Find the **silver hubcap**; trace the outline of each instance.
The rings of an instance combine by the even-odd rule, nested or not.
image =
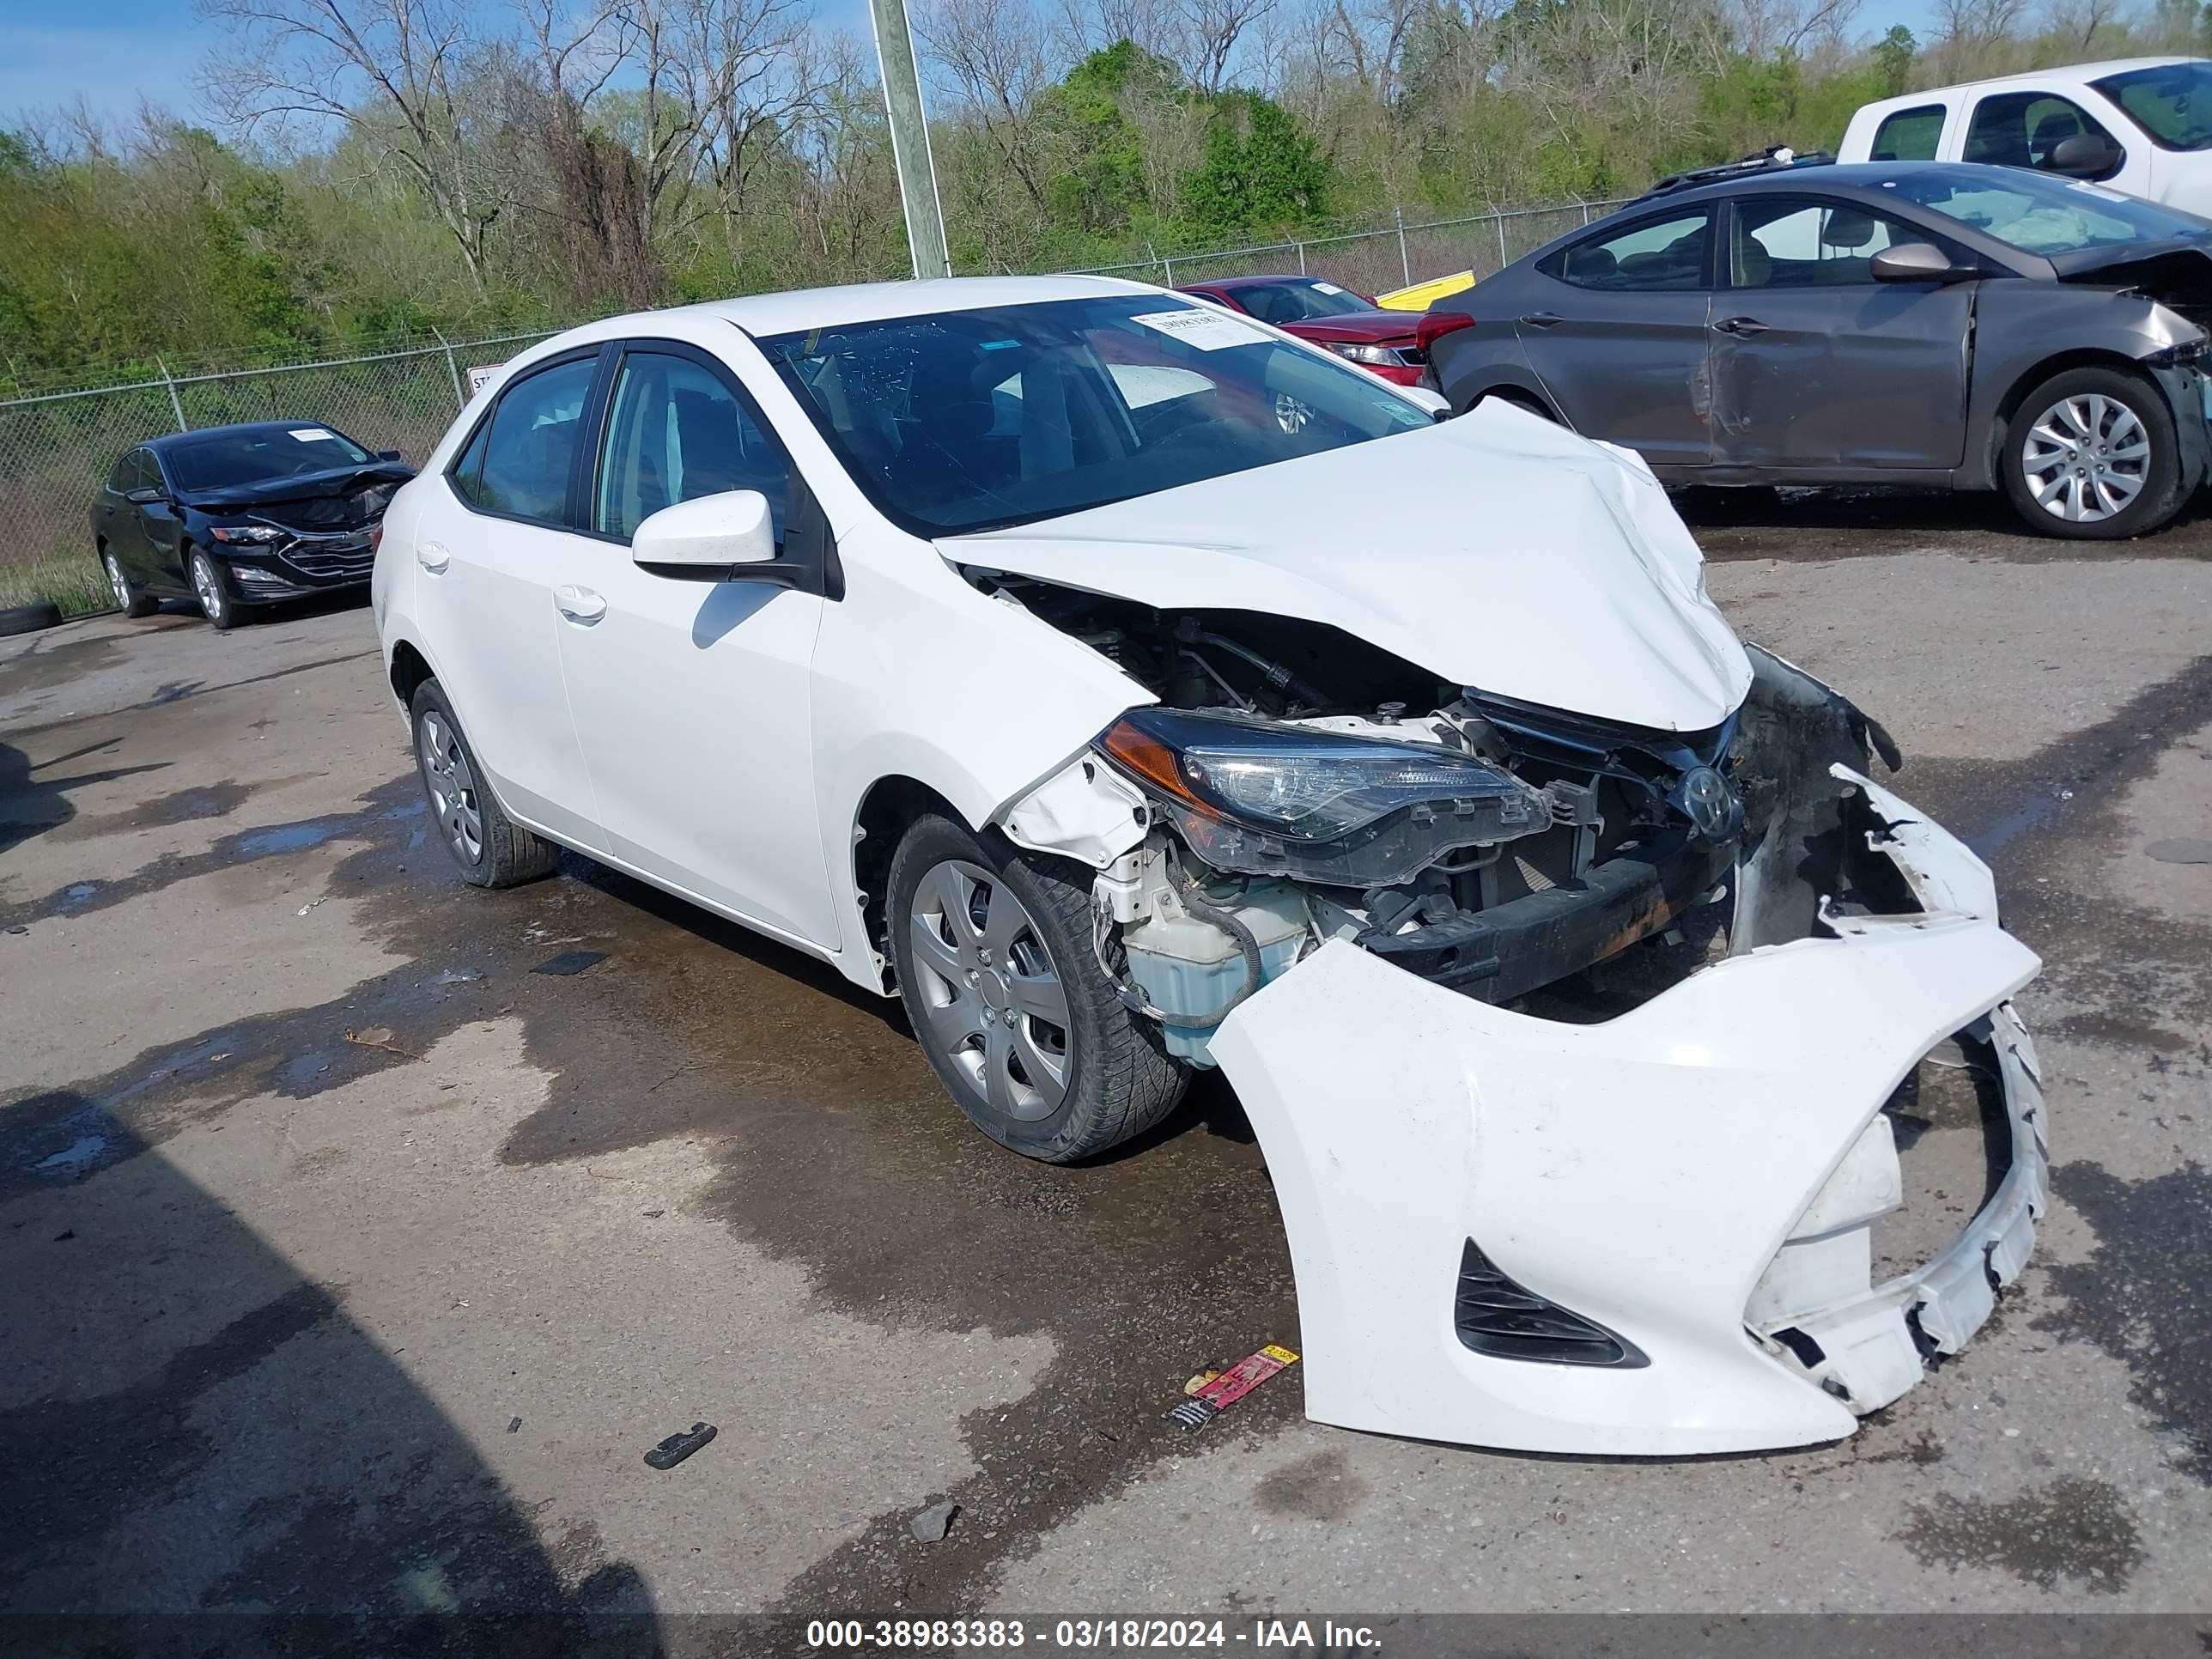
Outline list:
[[[2045,511],[2069,522],[2097,522],[2123,513],[2145,488],[2152,450],[2143,422],[2128,405],[2100,394],[2086,394],[2063,398],[2044,410],[2031,425],[2023,449],[2023,471],[2032,495]]]
[[[127,610],[131,603],[131,596],[129,584],[116,556],[111,552],[106,556],[104,562],[113,597],[118,606]]]
[[[915,893],[908,927],[927,1036],[994,1109],[1016,1119],[1037,1120],[1058,1111],[1066,1097],[1071,1063],[1070,1015],[1066,991],[1031,918],[1009,888],[987,869],[966,861],[945,861],[927,871]]]
[[[196,595],[205,614],[211,617],[220,617],[224,608],[224,596],[212,567],[204,556],[196,556],[192,562],[192,576]]]
[[[421,758],[434,815],[455,853],[465,863],[472,866],[480,859],[483,845],[483,829],[477,788],[471,767],[453,729],[438,714],[430,711],[422,717],[418,740]]]

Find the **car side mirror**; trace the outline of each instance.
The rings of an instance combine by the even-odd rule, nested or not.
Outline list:
[[[381,461],[404,464],[405,458],[403,451],[397,448],[392,448],[377,451],[377,459]]]
[[[1428,388],[1416,386],[1400,388],[1401,394],[1425,409],[1435,420],[1441,421],[1449,417],[1451,412],[1450,401],[1439,393]]]
[[[2084,180],[2103,179],[2118,172],[2124,161],[2124,154],[2100,134],[2077,133],[2060,142],[2045,160],[2044,170]]]
[[[677,579],[719,582],[757,574],[765,578],[778,560],[773,520],[767,496],[757,490],[734,490],[690,499],[654,512],[639,525],[632,538],[632,560],[641,568],[656,574]]]
[[[124,499],[136,505],[152,505],[162,502],[165,498],[162,491],[155,487],[141,487],[127,491]]]
[[[1962,280],[1974,274],[1972,270],[1956,266],[1950,255],[1931,243],[1915,242],[1892,246],[1874,254],[1869,263],[1870,273],[1876,281],[1895,283],[1944,283]]]

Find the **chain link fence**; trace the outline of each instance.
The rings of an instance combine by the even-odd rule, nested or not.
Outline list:
[[[0,400],[0,568],[90,558],[88,505],[115,459],[134,445],[163,433],[253,420],[301,420],[328,424],[373,449],[399,449],[412,461],[425,456],[465,403],[467,368],[501,362],[555,330],[394,350],[297,366],[191,374],[131,384]],[[1236,248],[1171,254],[1092,270],[1172,285],[1232,276],[1300,270],[1370,295],[1464,270],[1483,277],[1618,204],[1577,202],[1565,206],[1495,210],[1483,215],[1407,224],[1399,214],[1382,227]]]
[[[501,362],[551,331],[277,368],[199,374],[92,390],[50,393],[0,402],[0,567],[91,555],[88,513],[96,490],[117,458],[135,445],[161,434],[240,422],[285,419],[326,423],[374,450],[396,449],[417,460],[436,442],[465,400],[465,372],[471,365]]]
[[[1495,273],[1545,243],[1606,213],[1621,203],[1607,200],[1542,207],[1493,210],[1482,215],[1409,223],[1395,214],[1390,222],[1373,228],[1228,249],[1156,255],[1145,260],[1091,268],[1086,274],[1118,275],[1172,287],[1243,275],[1298,273],[1324,278],[1358,293],[1374,295],[1461,271],[1471,271],[1477,280]]]

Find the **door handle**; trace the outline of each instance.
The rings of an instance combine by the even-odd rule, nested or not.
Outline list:
[[[1523,314],[1518,320],[1523,325],[1538,329],[1548,329],[1566,319],[1561,314],[1543,311]]]
[[[572,585],[562,585],[553,589],[554,605],[561,615],[568,621],[583,625],[589,625],[597,622],[606,613],[607,604],[604,597],[589,589]]]
[[[1714,330],[1738,337],[1747,337],[1767,331],[1769,325],[1752,317],[1738,316],[1720,320],[1712,325]]]
[[[433,541],[418,543],[416,551],[416,562],[422,569],[432,574],[441,574],[447,568],[451,562],[451,553],[442,544]]]

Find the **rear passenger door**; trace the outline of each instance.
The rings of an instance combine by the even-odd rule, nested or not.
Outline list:
[[[629,340],[612,368],[587,517],[591,556],[558,605],[560,648],[568,696],[611,857],[648,878],[767,930],[833,951],[840,945],[813,787],[811,661],[825,599],[821,592],[750,579],[709,581],[654,574],[632,562],[630,540],[638,526],[665,506],[731,490],[757,490],[769,498],[781,550],[793,543],[792,506],[800,506],[805,534],[816,530],[789,456],[732,369],[700,347],[665,339]]]
[[[588,460],[581,441],[601,366],[601,349],[593,347],[525,370],[506,386],[448,469],[442,490],[423,508],[416,538],[417,609],[438,676],[501,805],[522,821],[570,845],[597,851],[596,811],[562,678],[556,595],[599,549],[579,533]]]
[[[1655,465],[1700,466],[1711,461],[1709,333],[1715,209],[1697,204],[1647,214],[1626,227],[1601,229],[1540,264],[1529,307],[1516,320],[1516,336],[1555,408],[1583,434],[1631,446]]]
[[[1717,297],[1713,333],[1714,438],[1720,465],[1851,469],[1951,468],[1962,459],[1974,283],[1881,283],[1871,275],[1871,258],[1887,246],[1941,240],[1904,221],[1837,198],[1781,197],[1760,192],[1731,202],[1727,234],[1726,283]],[[1949,249],[1961,263],[1972,263],[1963,250]]]

